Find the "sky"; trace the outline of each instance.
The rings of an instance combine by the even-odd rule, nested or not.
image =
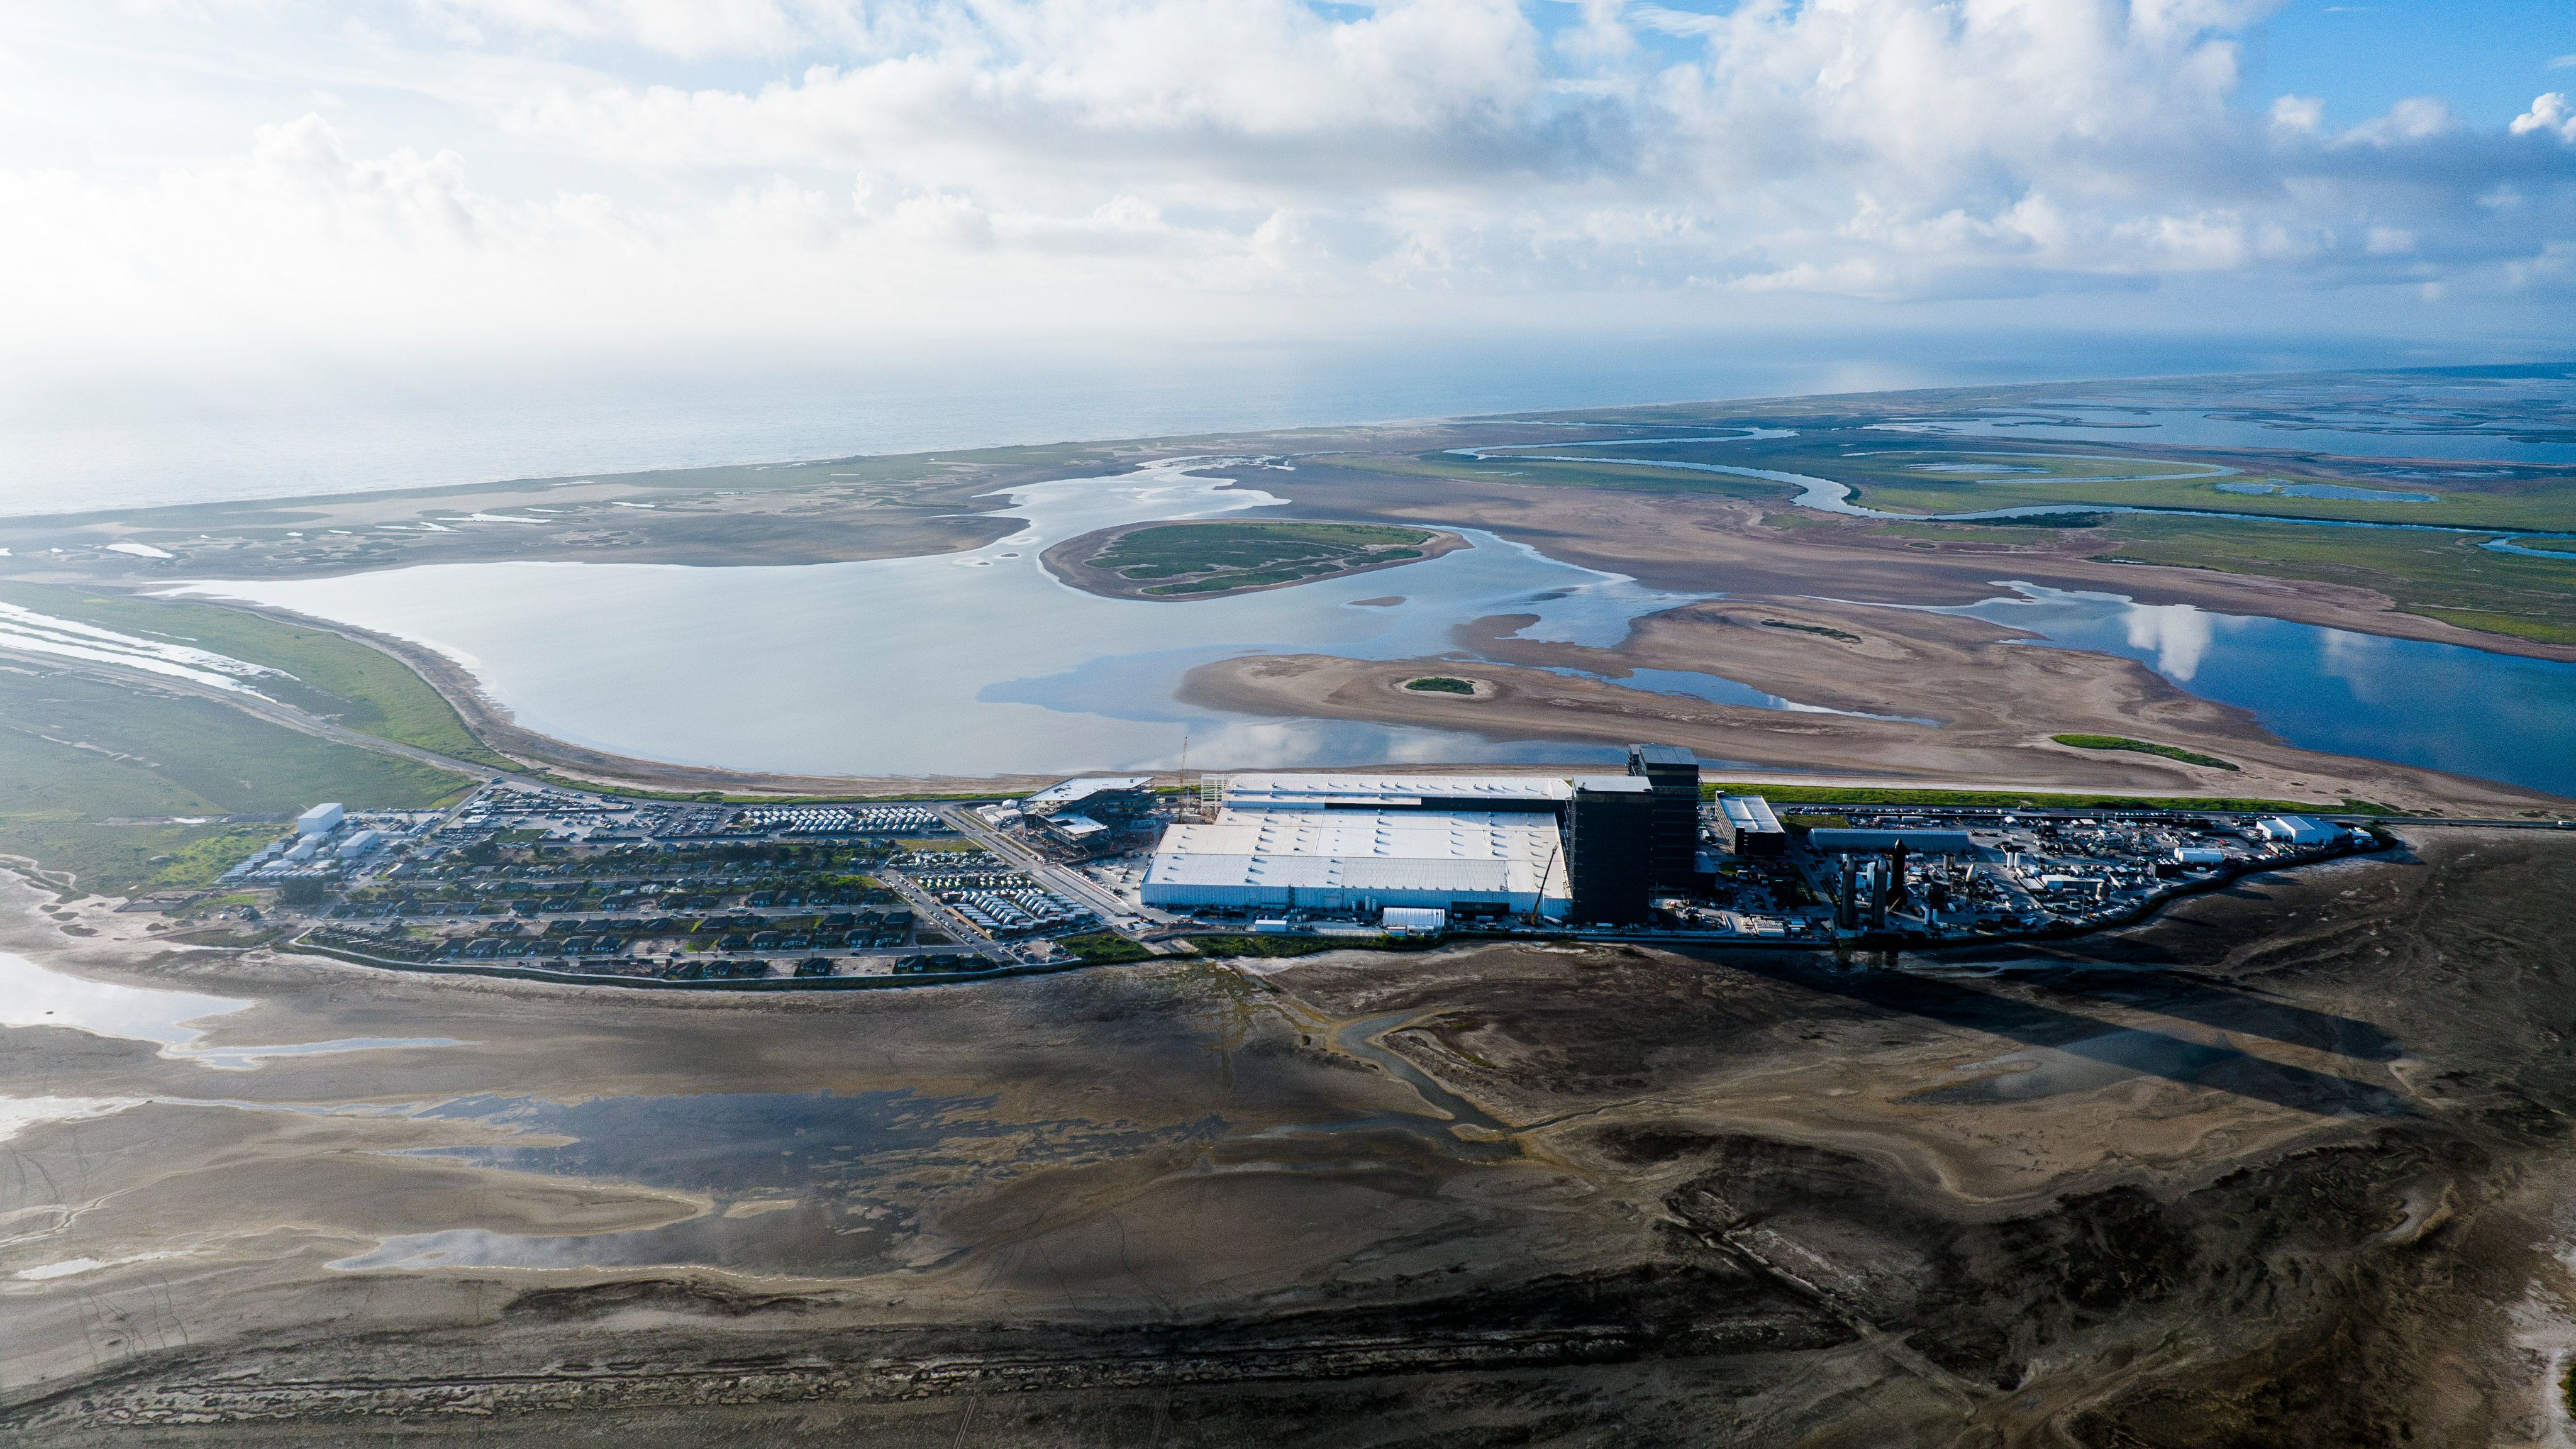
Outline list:
[[[11,0],[0,22],[0,380],[111,376],[131,365],[375,365],[402,358],[539,369],[554,359],[904,357],[928,349],[1152,345],[1157,339],[1617,338],[1686,329],[1746,340],[1903,337],[1918,353],[1954,331],[2112,337],[2342,337],[2356,361],[2564,357],[2576,303],[2576,4],[2485,0],[1392,0],[355,0]]]

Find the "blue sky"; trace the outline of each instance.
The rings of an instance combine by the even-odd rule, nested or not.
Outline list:
[[[2379,113],[2410,95],[2442,96],[2471,121],[2501,126],[2526,109],[2535,93],[2576,88],[2576,5],[2539,0],[2394,0],[2346,4],[2299,0],[2253,28],[2248,44],[2248,91],[2257,95],[2293,92],[2326,98],[2330,117],[2349,123]]]
[[[2404,338],[2419,356],[2519,356],[2576,330],[2576,62],[2576,5],[2287,0],[1395,0],[1363,6],[1280,0],[354,0],[16,0],[0,26],[0,371],[94,355],[367,351],[662,354],[1016,338],[1708,331],[1936,335],[1945,327],[2158,336],[2345,333]]]

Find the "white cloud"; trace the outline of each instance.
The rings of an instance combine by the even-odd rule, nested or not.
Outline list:
[[[2529,109],[2509,123],[2509,132],[2514,135],[2555,132],[2563,139],[2576,143],[2576,109],[2571,109],[2567,96],[2560,92],[2549,92],[2536,97]]]
[[[0,296],[22,340],[161,329],[385,334],[813,330],[936,325],[968,315],[1144,324],[1267,297],[1383,320],[1430,296],[2010,296],[2229,275],[2306,287],[2396,283],[2527,289],[2566,286],[2557,240],[2576,229],[2576,156],[2530,137],[2576,140],[2564,94],[2544,95],[2503,134],[2477,131],[2431,99],[2337,130],[2318,99],[2241,95],[2239,42],[2262,0],[1739,0],[1722,14],[1599,0],[1532,13],[1507,0],[1395,0],[1363,10],[1259,0],[427,0],[345,29],[273,0],[168,40],[232,91],[273,89],[273,110],[211,151],[191,111],[128,148],[173,159],[142,166],[77,153],[0,170]],[[142,128],[150,105],[132,91],[98,120]],[[220,49],[256,17],[273,27],[255,56]]]

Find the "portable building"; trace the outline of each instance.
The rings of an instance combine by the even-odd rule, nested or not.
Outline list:
[[[2256,830],[2264,839],[2298,848],[2306,848],[2324,845],[2334,840],[2338,833],[2336,828],[2306,817],[2285,815],[2266,818],[2257,823]]]
[[[1786,854],[1787,836],[1766,798],[1758,795],[1730,795],[1718,796],[1718,833],[1730,851],[1741,857],[1769,857]]]

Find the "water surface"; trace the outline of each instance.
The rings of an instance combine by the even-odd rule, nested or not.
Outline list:
[[[1705,597],[1647,589],[1628,577],[1567,564],[1481,530],[1462,530],[1473,547],[1391,570],[1277,590],[1177,603],[1100,598],[1057,582],[1037,560],[1047,546],[1098,528],[1153,519],[1219,516],[1281,505],[1285,500],[1222,476],[1191,476],[1199,461],[1014,489],[1008,514],[1029,526],[991,546],[953,554],[801,566],[712,568],[548,563],[444,565],[313,580],[230,582],[192,587],[363,625],[427,644],[461,661],[529,727],[579,743],[657,759],[737,768],[863,775],[983,774],[1177,766],[1232,767],[1362,761],[1414,762],[1617,757],[1615,751],[1388,725],[1256,719],[1185,705],[1172,697],[1183,673],[1204,662],[1252,652],[1313,652],[1376,660],[1437,655],[1459,648],[1459,626],[1498,614],[1531,616],[1519,637],[1613,648],[1638,617]],[[1236,460],[1217,471],[1254,484],[1267,466]]]
[[[2247,709],[2278,736],[2299,748],[2388,760],[2512,783],[2569,796],[2576,790],[2576,664],[2508,656],[2446,644],[2391,638],[2261,617],[2213,613],[2188,604],[2146,605],[2121,596],[2010,583],[2015,597],[1926,610],[1978,618],[2038,634],[2050,645],[2136,659],[2196,695]]]

